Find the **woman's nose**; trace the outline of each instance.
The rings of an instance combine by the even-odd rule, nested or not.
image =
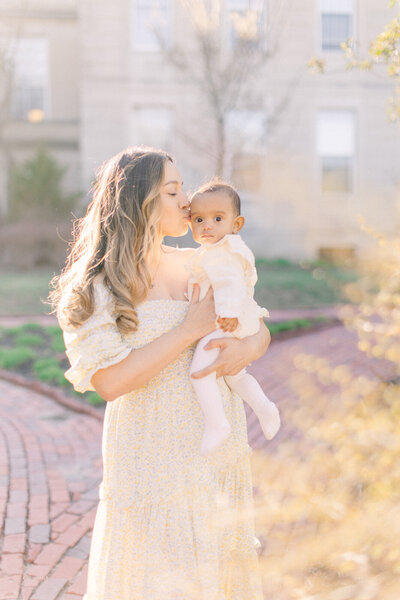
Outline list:
[[[190,206],[190,201],[186,194],[182,191],[181,194],[181,198],[179,204],[180,208],[186,208]]]

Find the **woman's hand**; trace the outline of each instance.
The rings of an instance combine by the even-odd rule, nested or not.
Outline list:
[[[213,292],[211,286],[203,299],[199,303],[200,288],[198,284],[194,284],[192,296],[186,316],[183,325],[189,331],[194,342],[216,329],[216,317]]]
[[[220,351],[216,360],[207,367],[191,375],[192,378],[199,379],[215,371],[217,377],[228,375],[234,375],[251,362],[258,359],[264,354],[268,347],[271,340],[269,330],[261,319],[259,332],[251,336],[242,339],[232,338],[219,338],[211,340],[205,347],[206,350],[219,347]]]

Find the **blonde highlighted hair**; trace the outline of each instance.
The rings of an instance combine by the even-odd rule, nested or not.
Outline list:
[[[102,274],[106,285],[115,298],[116,324],[121,333],[136,331],[138,324],[138,318],[134,307],[146,298],[151,282],[149,265],[159,259],[161,236],[159,226],[161,214],[160,191],[163,180],[165,162],[173,160],[166,152],[146,147],[131,147],[114,156],[99,169],[93,189],[93,195],[85,216],[75,222],[71,249],[62,273],[51,281],[54,289],[49,293],[49,300],[60,321],[68,325],[80,326],[90,317],[94,309],[94,280],[97,275]]]

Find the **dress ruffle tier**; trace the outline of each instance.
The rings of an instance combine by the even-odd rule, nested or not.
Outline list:
[[[214,454],[205,457],[200,454],[200,443],[203,431],[203,417],[189,377],[189,369],[194,349],[189,347],[146,385],[107,404],[102,437],[103,476],[90,550],[87,590],[84,600],[263,600],[255,539],[250,459],[251,451],[247,441],[246,419],[242,400],[230,392],[223,379],[219,380],[226,415],[231,425],[232,433]],[[146,301],[137,307],[139,327],[136,332],[123,336],[116,329],[112,295],[101,283],[95,285],[95,311],[81,328],[64,327],[64,337],[71,366],[66,375],[80,391],[90,388],[90,378],[97,368],[117,362],[131,350],[147,344],[181,322],[186,314],[188,302],[171,300]]]

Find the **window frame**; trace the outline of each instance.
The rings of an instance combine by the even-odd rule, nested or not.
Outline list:
[[[354,194],[356,190],[357,172],[358,144],[359,135],[358,114],[356,107],[352,106],[322,106],[317,108],[315,115],[315,164],[316,164],[318,192],[321,198],[333,196],[344,197]],[[347,113],[351,115],[352,119],[353,129],[352,133],[353,137],[353,149],[352,154],[345,154],[341,155],[337,154],[320,153],[318,146],[319,131],[318,130],[319,123],[318,122],[319,115],[324,112],[339,113]],[[323,158],[328,159],[332,158],[335,159],[345,158],[350,160],[349,190],[323,190]]]
[[[317,51],[330,56],[341,56],[341,51],[340,44],[338,48],[324,48],[323,45],[322,20],[322,15],[325,14],[329,15],[330,14],[336,15],[337,14],[349,15],[352,20],[350,31],[350,35],[344,41],[349,38],[355,38],[358,25],[357,19],[358,11],[357,0],[352,0],[353,7],[351,12],[338,11],[334,12],[328,12],[321,10],[320,4],[320,0],[317,2],[316,18],[317,46]]]
[[[10,101],[8,109],[9,118],[16,121],[31,122],[29,118],[29,113],[34,110],[42,110],[43,114],[41,121],[51,120],[51,85],[50,68],[51,64],[50,57],[50,44],[49,39],[45,36],[26,35],[14,40],[10,51],[11,55],[12,71],[11,78],[11,88]],[[19,111],[18,102],[18,94],[25,89],[31,94],[35,87],[26,88],[18,84],[17,73],[17,64],[18,60],[16,56],[17,49],[19,44],[25,40],[39,40],[44,42],[44,75],[41,89],[43,96],[43,108],[31,106],[27,111]],[[28,100],[27,105],[31,103]]]
[[[160,2],[166,4],[168,12],[166,26],[166,43],[168,48],[172,46],[174,38],[174,16],[175,4],[174,0],[130,0],[130,47],[133,52],[148,54],[157,53],[163,50],[153,35],[155,44],[151,46],[150,45],[138,44],[138,39],[136,34],[137,30],[136,25],[137,20],[136,17],[140,8],[139,4],[142,3],[147,2],[148,5],[152,4],[154,5]]]
[[[175,117],[175,108],[173,105],[165,104],[159,104],[135,103],[130,107],[128,131],[129,131],[129,139],[131,144],[134,136],[135,122],[140,119],[139,114],[140,111],[165,111],[169,116],[168,130],[170,134],[170,140],[165,143],[159,144],[159,142],[154,142],[150,140],[138,140],[134,145],[142,145],[142,144],[154,147],[173,153],[174,149],[173,138],[172,132],[173,132]]]

